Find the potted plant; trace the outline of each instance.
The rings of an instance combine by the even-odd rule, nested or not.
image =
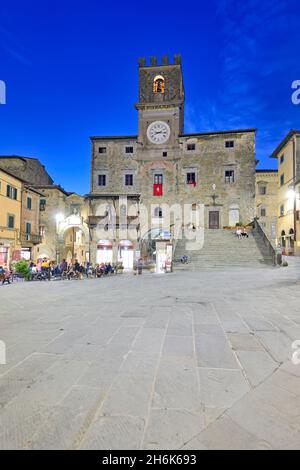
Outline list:
[[[21,261],[16,262],[14,268],[16,272],[17,273],[23,278],[26,280],[30,280],[31,276],[31,275],[28,262],[24,260],[19,260]]]
[[[124,269],[122,262],[119,262],[116,267],[116,271],[117,275],[118,273],[122,274]]]

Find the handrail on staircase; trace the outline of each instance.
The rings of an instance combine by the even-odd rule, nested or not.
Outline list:
[[[282,257],[281,250],[278,249],[274,243],[269,238],[263,227],[262,227],[257,218],[256,216],[253,221],[254,227],[257,232],[261,237],[272,258],[274,266],[279,265],[281,265],[282,261]]]

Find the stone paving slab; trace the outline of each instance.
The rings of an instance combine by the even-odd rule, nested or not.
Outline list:
[[[292,363],[292,342],[300,337],[300,263],[296,260],[286,269],[261,268],[223,269],[200,272],[179,272],[168,275],[118,276],[105,279],[70,282],[16,283],[9,286],[0,286],[0,339],[7,343],[7,365],[0,365],[0,449],[276,449],[300,447],[300,366]]]
[[[195,413],[182,409],[153,409],[150,414],[148,427],[146,431],[146,435],[144,440],[143,447],[150,450],[159,449],[178,449],[180,448],[195,435],[199,434],[204,427],[204,418],[202,413]]]

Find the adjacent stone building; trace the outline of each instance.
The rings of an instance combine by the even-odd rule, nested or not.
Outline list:
[[[65,258],[69,263],[76,259],[82,264],[89,260],[89,231],[86,223],[87,217],[87,206],[83,197],[75,193],[67,193],[61,186],[55,185],[49,185],[47,186],[39,186],[38,189],[42,194],[40,206],[40,230],[41,242],[38,248],[40,259],[45,257],[57,263]]]
[[[22,259],[34,259],[37,254],[37,246],[40,242],[39,229],[39,212],[40,198],[41,194],[25,180],[16,176],[11,172],[0,167],[0,265],[9,266],[12,261],[16,261]]]
[[[279,242],[283,248],[284,253],[289,254],[300,254],[300,194],[299,190],[300,182],[300,130],[291,130],[273,152],[272,157],[278,159],[278,224],[277,233]]]
[[[65,258],[69,262],[76,259],[83,263],[89,259],[89,230],[86,223],[88,206],[84,198],[75,193],[65,191],[60,185],[55,185],[51,177],[37,158],[17,156],[0,156],[0,169],[3,179],[1,186],[1,201],[0,216],[1,220],[0,237],[0,261],[5,260],[8,265],[12,260],[23,259],[35,261],[39,258],[47,258],[56,263]],[[12,197],[6,188],[10,184]],[[5,183],[4,180],[12,180],[12,183]]]
[[[135,106],[138,113],[138,135],[116,137],[92,136],[91,189],[87,196],[89,203],[89,225],[91,233],[91,262],[106,260],[114,261],[121,260],[130,267],[133,261],[135,251],[140,254],[143,243],[159,232],[159,228],[163,226],[167,206],[188,204],[191,208],[190,220],[185,219],[182,223],[202,224],[206,228],[213,229],[249,223],[255,215],[255,129],[248,129],[206,132],[188,134],[184,132],[184,100],[185,94],[180,56],[175,56],[172,65],[165,56],[159,66],[156,57],[152,57],[149,66],[143,58],[139,62],[139,100]],[[193,221],[193,208],[199,205],[204,205],[204,219],[200,221]],[[141,222],[141,207],[147,208],[150,229]],[[131,233],[138,236],[123,239],[122,228],[130,228]],[[115,231],[110,231],[112,218],[115,217]],[[175,223],[170,220],[170,231]]]
[[[278,200],[278,170],[260,169],[262,170],[256,170],[256,217],[263,228],[269,239],[276,243],[277,237]]]
[[[0,167],[12,173],[13,175],[22,179],[34,186],[37,185],[49,185],[53,184],[53,180],[45,169],[45,168],[37,158],[18,156],[14,155],[8,156],[4,155],[0,155]]]

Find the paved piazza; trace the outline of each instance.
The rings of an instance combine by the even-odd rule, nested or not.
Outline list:
[[[292,342],[300,338],[300,266],[294,259],[288,268],[257,268],[194,272],[179,272],[167,275],[146,274],[142,276],[124,275],[97,280],[21,283],[0,287],[0,337],[7,345],[7,365],[0,365],[0,448],[34,449],[272,449],[300,448],[300,366],[292,363]]]

